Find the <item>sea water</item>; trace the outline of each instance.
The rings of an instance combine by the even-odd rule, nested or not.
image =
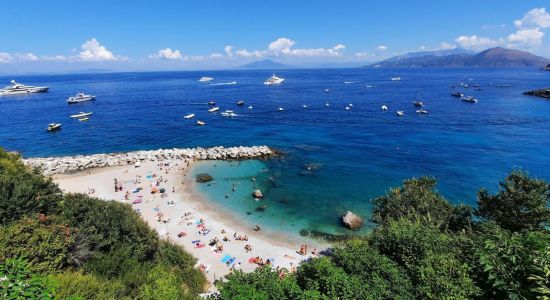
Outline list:
[[[198,164],[197,171],[212,173],[217,184],[200,186],[201,191],[242,220],[296,233],[306,229],[338,234],[349,233],[340,225],[339,216],[349,209],[369,219],[372,199],[401,184],[402,180],[415,176],[428,175],[437,177],[439,191],[453,203],[475,204],[477,191],[483,187],[495,192],[505,175],[514,169],[520,168],[537,177],[550,180],[550,100],[522,95],[522,91],[550,86],[550,73],[531,68],[443,68],[359,69],[278,70],[275,74],[287,80],[280,86],[264,86],[263,81],[272,75],[273,70],[258,70],[40,75],[0,77],[0,82],[19,81],[26,84],[52,86],[48,93],[0,98],[0,146],[20,152],[25,156],[53,156],[179,147],[253,145],[265,144],[283,151],[286,155],[270,161],[206,162]],[[98,96],[96,101],[68,106],[65,99],[80,91]],[[455,89],[480,99],[476,104],[466,103],[450,95]],[[251,177],[255,177],[266,198],[257,203],[251,195],[253,188]],[[94,113],[88,122],[73,120],[69,116],[81,111]],[[413,101],[422,100],[429,115],[417,115]],[[53,133],[46,132],[47,123],[62,123],[62,129]],[[209,100],[214,100],[221,108],[218,113],[207,113]],[[471,85],[478,83],[481,89],[451,87],[461,82]],[[238,116],[233,118],[221,117],[219,112],[232,109]],[[197,81],[202,76],[215,77],[214,82],[202,83]],[[194,120],[182,119],[189,112],[196,115]],[[193,125],[198,118],[207,124],[201,127]],[[233,81],[238,83],[230,85],[210,85]],[[404,110],[405,116],[397,117],[396,110]],[[402,81],[390,81],[392,76],[400,76]],[[245,106],[237,106],[236,101],[245,100]],[[231,188],[234,182],[239,182],[234,193]],[[382,104],[390,108],[386,111],[381,110]]]

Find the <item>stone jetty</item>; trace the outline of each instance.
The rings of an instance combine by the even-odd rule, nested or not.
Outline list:
[[[58,157],[30,158],[23,159],[24,163],[29,166],[39,168],[46,175],[75,172],[89,169],[116,166],[122,166],[139,164],[145,161],[159,161],[180,159],[181,160],[229,160],[252,159],[264,159],[272,157],[276,155],[276,151],[267,146],[233,147],[227,147],[220,146],[209,148],[184,148],[163,149],[144,151],[137,151],[122,153],[96,154]]]

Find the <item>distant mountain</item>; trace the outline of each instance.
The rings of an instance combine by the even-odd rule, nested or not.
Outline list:
[[[455,49],[436,51],[415,52],[393,57],[378,63],[368,66],[369,67],[455,67],[464,66],[487,67],[510,67],[533,66],[544,66],[550,62],[550,59],[534,55],[528,52],[498,47],[491,48],[476,54],[463,49]]]
[[[282,69],[289,68],[289,66],[284,64],[273,61],[269,59],[265,59],[265,60],[258,61],[247,64],[240,67],[240,68],[247,69]]]

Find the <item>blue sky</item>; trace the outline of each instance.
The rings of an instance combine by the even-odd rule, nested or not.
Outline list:
[[[211,69],[235,67],[251,61],[268,58],[293,65],[317,65],[329,63],[351,63],[358,64],[377,61],[403,52],[461,47],[477,51],[496,46],[511,47],[550,57],[550,6],[548,1],[370,1],[289,1],[285,0],[239,1],[66,1],[62,0],[42,1],[22,1],[3,2],[0,12],[0,73],[69,71],[90,68],[103,68],[117,70],[158,70]]]

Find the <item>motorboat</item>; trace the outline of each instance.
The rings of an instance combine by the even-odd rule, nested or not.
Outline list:
[[[430,113],[426,110],[422,109],[418,109],[417,111],[416,109],[416,113],[422,114],[426,114]]]
[[[461,98],[462,101],[472,103],[477,103],[478,101],[475,97],[471,96],[465,96]]]
[[[214,101],[209,101],[208,104],[210,106],[215,106],[216,104],[216,102]]]
[[[304,104],[302,107],[305,108],[309,107],[308,106]]]
[[[464,94],[460,92],[456,91],[455,91],[451,93],[452,96],[461,98],[464,97]]]
[[[61,129],[61,124],[59,123],[50,123],[47,128],[47,131],[55,131]]]
[[[324,89],[325,94],[326,93],[329,93],[330,91],[330,89]]]
[[[89,101],[94,100],[95,100],[96,96],[92,95],[87,95],[81,92],[73,96],[68,98],[67,100],[68,104],[72,104]]]
[[[78,119],[78,120],[82,122],[87,121],[90,119],[87,117],[82,118]]]
[[[196,124],[199,126],[204,126],[206,123],[202,121],[198,120],[197,120]]]
[[[388,110],[388,107],[386,105],[382,105],[381,108],[383,110]]]
[[[202,77],[197,81],[202,82],[208,82],[213,80],[215,78],[204,76]]]
[[[399,116],[404,116],[404,112],[400,110],[395,113]]]
[[[345,110],[350,110],[351,109],[348,105],[347,107],[346,105]]]
[[[236,104],[238,105],[236,106],[244,106],[245,103],[244,100],[240,100],[239,101],[238,100]]]
[[[281,106],[280,108],[279,106],[278,111],[282,112],[284,110]]]
[[[11,80],[11,85],[0,89],[0,96],[13,95],[23,94],[36,93],[47,92],[49,89],[49,87],[30,86],[19,83],[18,84],[15,80]]]
[[[285,79],[280,77],[275,76],[275,74],[274,74],[264,82],[264,85],[277,85],[283,83]]]
[[[226,111],[221,113],[222,116],[227,117],[234,117],[238,115],[233,112],[235,111],[230,110],[226,110]]]
[[[424,106],[422,102],[420,101],[416,101],[412,104],[414,104],[414,106],[419,107],[423,107]]]
[[[351,103],[347,105],[350,107],[353,107],[353,104]]]
[[[184,118],[185,119],[190,119],[194,118],[195,114],[187,114],[189,115],[185,115]]]
[[[248,106],[248,109],[253,109],[253,106]]]
[[[330,103],[325,103],[325,106],[329,107],[330,105]]]
[[[401,79],[402,78],[398,76],[396,77],[391,77],[391,81],[400,81]]]
[[[220,108],[218,107],[214,107],[210,109],[207,111],[211,113],[218,111]]]
[[[74,118],[80,118],[78,119],[83,118],[89,116],[93,114],[93,112],[87,112],[89,113],[84,112],[80,112],[79,114],[72,115],[69,117]]]

